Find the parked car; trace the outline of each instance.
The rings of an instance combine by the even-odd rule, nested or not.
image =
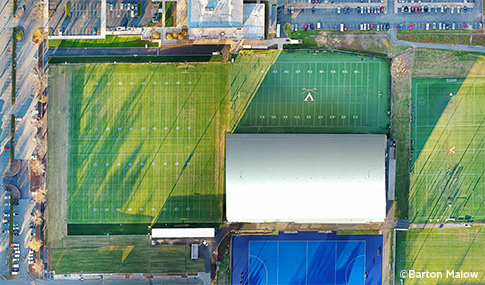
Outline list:
[[[410,24],[410,30],[413,30],[413,26],[414,25]]]
[[[307,31],[308,29],[308,24],[304,24],[304,30]]]
[[[462,28],[464,31],[466,29],[466,25],[467,24],[463,23]]]
[[[110,11],[114,10],[113,9],[113,4],[111,2],[110,7]]]

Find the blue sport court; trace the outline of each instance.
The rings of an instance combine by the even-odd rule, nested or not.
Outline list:
[[[278,235],[232,236],[232,270],[231,285],[237,285],[294,285],[337,285],[344,284],[353,285],[382,284],[382,235],[338,235],[334,233],[301,232],[288,234],[280,233]]]

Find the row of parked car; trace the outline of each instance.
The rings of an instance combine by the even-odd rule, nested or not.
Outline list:
[[[454,23],[446,23],[439,22],[438,24],[435,22],[431,23],[433,24],[427,23],[426,24],[426,30],[432,29],[447,30],[451,29],[454,30],[459,26]],[[461,26],[464,31],[466,28],[466,23],[461,23],[463,24]],[[403,24],[401,24],[397,27],[401,30],[403,30]],[[413,30],[413,26],[411,23],[409,29],[412,30]]]
[[[360,14],[370,14],[374,13],[375,14],[384,13],[385,11],[385,7],[381,6],[382,7],[357,7],[357,13]]]
[[[360,25],[360,29],[361,31],[372,30],[375,28],[376,31],[386,31],[388,30],[390,26],[389,23],[379,23],[374,26],[374,24],[372,23],[363,23],[361,24]]]
[[[441,12],[442,13],[447,13],[448,9],[449,8],[445,5],[444,5],[439,8],[437,7],[439,6],[430,7],[432,6],[409,6],[411,7],[406,6],[402,6],[401,9],[400,9],[402,13],[430,13],[432,12],[437,13]],[[453,7],[454,6],[450,7],[450,13],[453,14],[455,13],[455,8],[458,15],[459,13],[460,15],[461,9],[463,9],[463,13],[467,13],[467,7],[463,5],[463,8],[459,7],[461,6]]]

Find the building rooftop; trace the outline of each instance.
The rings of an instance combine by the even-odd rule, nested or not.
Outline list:
[[[230,27],[237,28],[241,28],[243,24],[243,0],[189,0],[188,3],[188,23],[187,21],[188,28],[226,28]]]
[[[386,214],[385,167],[386,135],[336,135],[314,134],[226,134],[226,213],[229,222],[273,222],[360,223],[383,222]]]

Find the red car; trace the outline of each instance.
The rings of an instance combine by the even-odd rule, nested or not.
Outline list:
[[[345,23],[344,27],[344,31],[347,31],[347,25]]]
[[[304,24],[304,30],[306,31],[308,29],[308,25],[306,24]]]
[[[384,7],[381,7],[381,13],[384,13]]]
[[[4,146],[4,150],[9,150],[9,147],[8,146]]]
[[[373,30],[373,24],[371,22],[370,26],[370,30]]]
[[[414,25],[410,24],[410,30],[413,30],[413,26]]]
[[[466,25],[467,24],[463,23],[462,28],[464,31],[466,29]]]
[[[415,12],[415,7],[411,7],[411,12]]]

